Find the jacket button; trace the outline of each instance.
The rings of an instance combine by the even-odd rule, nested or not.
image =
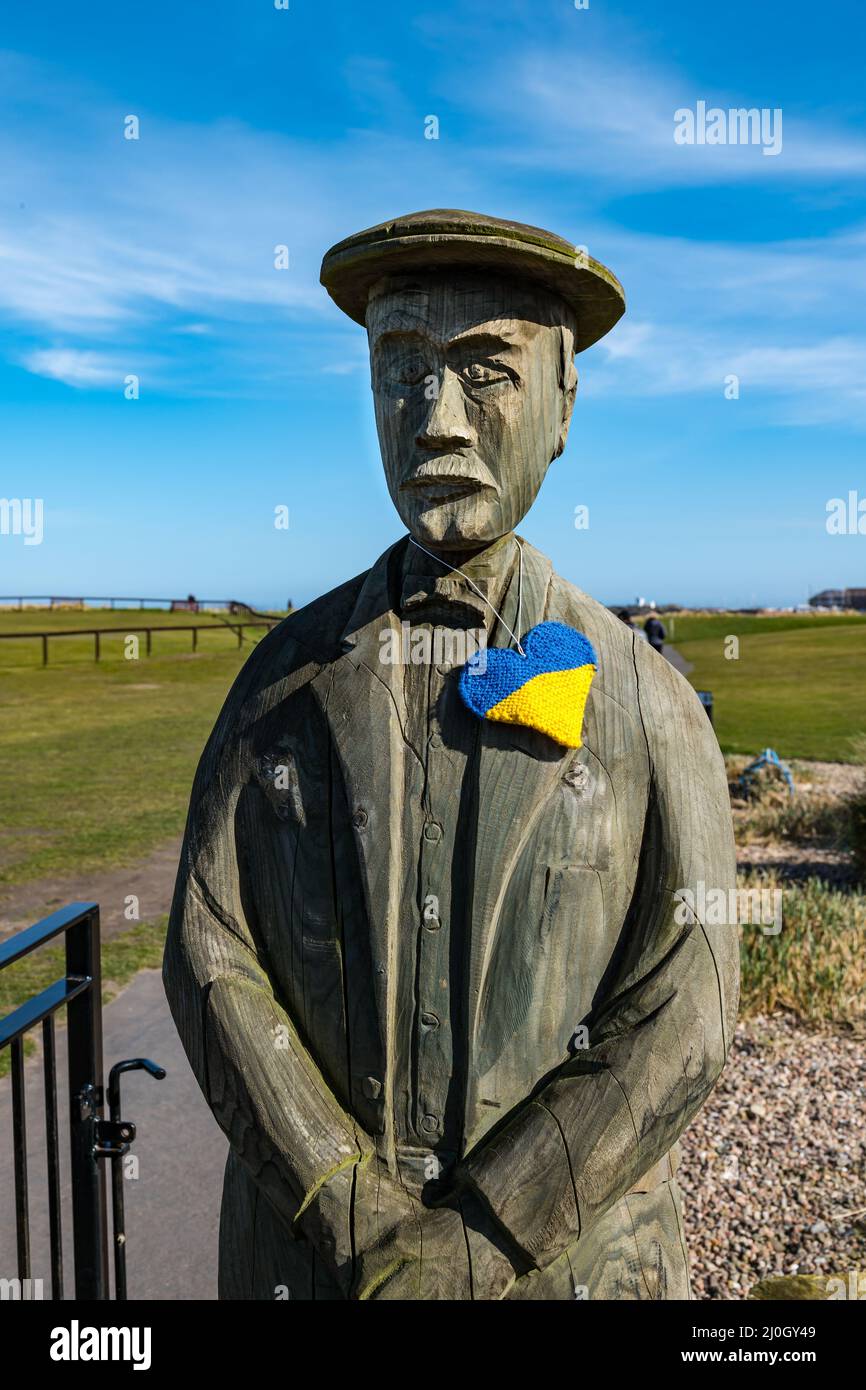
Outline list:
[[[438,842],[442,837],[442,828],[440,824],[434,821],[426,823],[424,830],[424,837],[427,841],[434,842]]]
[[[368,818],[367,813],[362,807],[354,813],[352,820],[353,826],[358,829],[362,829],[367,826]]]
[[[423,1025],[431,1029],[434,1029],[438,1027],[440,1022],[438,1016],[431,1012],[423,1012],[421,1015],[421,1021]]]
[[[426,1132],[435,1132],[439,1126],[439,1120],[435,1115],[427,1114],[422,1117],[421,1124],[421,1128]]]

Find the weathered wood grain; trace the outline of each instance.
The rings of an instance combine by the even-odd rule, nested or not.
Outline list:
[[[578,326],[560,299],[491,275],[418,274],[375,284],[367,316],[377,420],[390,495],[413,536],[467,577],[455,580],[444,563],[400,541],[365,574],[291,616],[259,645],[226,702],[197,774],[166,950],[165,981],[172,1010],[201,1087],[232,1144],[220,1226],[222,1298],[498,1299],[665,1298],[689,1296],[672,1150],[723,1067],[737,1008],[738,930],[681,918],[680,890],[733,885],[735,864],[724,767],[710,724],[689,685],[606,609],[553,573],[549,560],[513,534],[565,440],[577,383],[572,360]],[[451,662],[383,661],[386,638],[400,651],[404,628],[460,635],[474,623],[498,646],[549,619],[585,632],[599,655],[579,750],[565,749],[532,729],[476,720],[461,703]]]

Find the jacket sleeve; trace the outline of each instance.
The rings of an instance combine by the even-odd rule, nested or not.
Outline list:
[[[604,996],[587,1021],[590,1046],[561,1067],[547,1084],[517,1109],[463,1161],[460,1177],[483,1201],[531,1267],[542,1268],[573,1244],[671,1148],[710,1092],[723,1067],[736,1018],[739,976],[738,927],[696,920],[678,894],[691,888],[696,904],[704,900],[697,885],[727,891],[736,884],[734,845],[724,763],[709,719],[685,681],[647,645],[634,642],[640,711],[650,756],[651,782],[637,882]]]
[[[236,807],[246,771],[239,751],[237,697],[234,691],[202,757],[195,783],[169,925],[163,973],[169,1004],[193,1071],[218,1123],[264,1193],[288,1225],[306,1217],[320,1221],[324,1196],[331,1212],[327,1232],[318,1227],[316,1241],[337,1268],[352,1244],[350,1206],[356,1168],[372,1160],[372,1141],[337,1101],[276,993],[244,912]]]

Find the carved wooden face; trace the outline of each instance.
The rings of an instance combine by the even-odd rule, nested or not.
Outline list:
[[[367,317],[377,428],[390,495],[408,531],[423,544],[439,550],[464,550],[487,544],[514,528],[532,505],[550,463],[563,449],[577,384],[572,355],[574,338],[568,308],[545,290],[483,274],[440,274],[383,281],[371,297]]]

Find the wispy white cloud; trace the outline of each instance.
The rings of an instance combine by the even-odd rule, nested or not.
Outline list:
[[[70,348],[50,348],[34,350],[23,357],[22,364],[28,371],[79,388],[115,386],[120,391],[129,369],[113,358],[97,352]]]
[[[767,405],[787,424],[815,425],[841,418],[860,425],[866,423],[866,338],[835,336],[794,344],[777,343],[765,335],[744,346],[740,334],[638,321],[615,331],[599,345],[600,358],[587,373],[588,393],[646,396],[666,396],[690,393],[715,393],[719,398],[734,377],[740,399]]]
[[[121,111],[101,97],[21,59],[0,59],[8,104],[26,95],[56,138],[40,140],[38,119],[0,138],[0,316],[38,342],[18,357],[30,371],[85,389],[121,381],[158,337],[175,360],[161,378],[164,389],[196,394],[279,389],[287,372],[350,373],[365,363],[363,335],[340,318],[317,281],[321,253],[341,235],[415,206],[470,206],[542,222],[550,206],[525,179],[534,169],[553,169],[583,201],[580,233],[626,284],[630,313],[586,362],[587,388],[645,395],[716,389],[726,373],[735,372],[768,397],[792,398],[808,391],[824,418],[842,418],[862,405],[863,342],[838,331],[842,305],[852,324],[866,308],[866,230],[767,245],[702,242],[626,231],[603,218],[601,186],[662,188],[690,181],[737,180],[783,168],[805,182],[831,171],[866,172],[866,145],[843,130],[786,118],[783,155],[768,161],[756,148],[676,146],[672,113],[699,95],[723,105],[761,103],[761,94],[695,92],[683,73],[649,64],[632,50],[602,54],[572,41],[541,46],[537,40],[494,55],[490,67],[454,76],[451,97],[495,121],[508,63],[509,108],[521,117],[487,142],[480,115],[474,142],[448,143],[446,120],[441,147],[407,131],[414,105],[403,98],[398,72],[380,60],[354,60],[346,80],[366,93],[371,128],[348,131],[340,139],[296,139],[231,121],[181,124],[142,111],[140,141],[123,140]],[[288,245],[290,269],[274,269],[274,247]],[[377,110],[392,122],[375,130]]]
[[[565,23],[539,40],[537,30],[524,44],[494,58],[483,80],[473,71],[471,83],[466,82],[464,98],[483,117],[500,125],[503,139],[491,146],[490,157],[499,162],[556,171],[571,170],[592,181],[638,189],[781,179],[820,183],[843,176],[866,177],[866,139],[834,122],[807,116],[801,111],[777,107],[771,78],[758,90],[710,88],[669,63],[657,63],[634,45],[600,44]],[[769,159],[758,144],[679,144],[674,140],[678,110],[695,110],[698,101],[722,110],[781,110],[781,150]],[[510,108],[520,114],[519,122],[502,115],[501,92],[510,92]]]
[[[767,159],[759,143],[679,144],[674,140],[678,110],[694,110],[698,99],[724,111],[742,107],[762,109],[760,100],[706,92],[687,97],[676,83],[608,62],[587,65],[578,76],[579,100],[558,80],[547,58],[528,58],[519,79],[533,117],[524,157],[556,168],[565,159],[579,158],[583,171],[610,183],[627,174],[632,188],[739,182],[745,180],[795,179],[821,182],[842,175],[866,176],[866,141],[783,111],[777,120],[782,145],[777,155]]]

